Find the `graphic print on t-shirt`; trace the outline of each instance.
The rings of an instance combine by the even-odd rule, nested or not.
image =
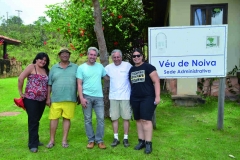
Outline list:
[[[131,75],[131,82],[134,83],[145,82],[145,70],[140,70],[138,71],[132,72]]]

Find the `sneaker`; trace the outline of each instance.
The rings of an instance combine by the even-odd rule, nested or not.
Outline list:
[[[144,154],[150,154],[152,151],[152,142],[150,142],[146,141],[145,145],[146,147],[144,152],[146,153]]]
[[[89,142],[87,146],[88,149],[90,149],[94,148],[94,142]]]
[[[128,139],[124,139],[123,142],[124,147],[129,147],[130,146],[128,142]]]
[[[140,140],[138,140],[139,142],[134,148],[135,150],[139,150],[143,148],[145,148],[145,140],[138,139]]]
[[[101,149],[106,149],[106,147],[104,143],[103,142],[99,142],[101,143],[98,143],[98,147]]]
[[[116,147],[119,143],[120,145],[120,141],[119,140],[114,138],[114,139],[111,145],[112,147]]]

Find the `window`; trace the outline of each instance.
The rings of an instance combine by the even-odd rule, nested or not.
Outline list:
[[[197,5],[191,5],[191,25],[214,25],[227,24],[228,5],[228,4],[224,3],[226,4],[215,4]]]

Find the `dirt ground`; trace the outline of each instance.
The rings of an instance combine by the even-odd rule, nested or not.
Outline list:
[[[15,116],[21,113],[22,112],[2,112],[1,111],[0,116]]]

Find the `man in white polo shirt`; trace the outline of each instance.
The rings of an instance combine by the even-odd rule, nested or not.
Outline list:
[[[110,117],[111,117],[114,134],[114,139],[112,144],[110,146],[114,147],[121,143],[120,142],[118,136],[118,120],[121,116],[124,122],[124,134],[123,143],[124,147],[128,147],[129,146],[128,139],[129,125],[129,121],[131,118],[130,96],[131,87],[130,86],[129,78],[128,74],[130,69],[132,66],[130,63],[122,61],[122,54],[121,50],[117,49],[116,49],[112,51],[111,56],[114,63],[108,64],[105,68],[107,74],[110,78],[110,89],[109,93],[110,105]]]

